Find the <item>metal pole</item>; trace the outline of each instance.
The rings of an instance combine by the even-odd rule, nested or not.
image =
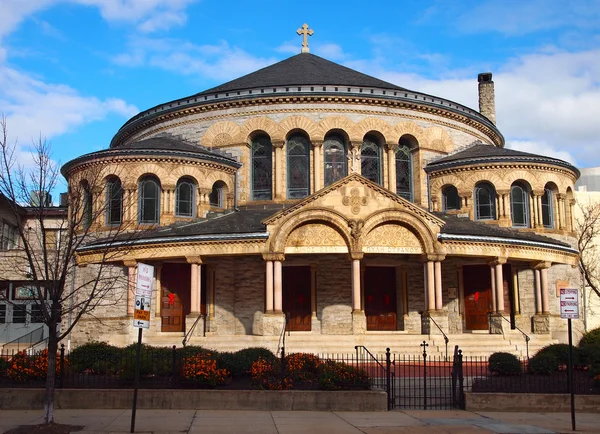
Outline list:
[[[424,393],[424,408],[426,411],[427,407],[427,368],[426,361],[427,357],[426,348],[428,345],[425,340],[423,343],[419,345],[423,347],[423,357],[424,363],[423,367]]]
[[[65,345],[61,343],[60,356],[60,373],[59,380],[60,378],[59,387],[61,390],[64,386],[65,367],[64,363],[65,357]]]
[[[568,318],[569,352],[568,378],[569,389],[571,402],[571,414],[572,430],[576,432],[575,406],[574,397],[573,371],[573,355],[572,332],[572,322],[571,318]]]
[[[391,390],[391,365],[390,348],[386,348],[386,386],[387,398],[388,400],[387,405],[388,411],[392,409]]]
[[[136,354],[136,362],[134,386],[134,392],[132,408],[131,428],[130,433],[135,433],[135,423],[137,400],[138,390],[139,386],[140,364],[140,356],[142,340],[142,330],[141,326],[138,330],[138,344]]]

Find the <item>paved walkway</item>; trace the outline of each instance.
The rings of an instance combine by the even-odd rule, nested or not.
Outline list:
[[[256,411],[210,410],[138,410],[136,420],[136,433],[171,434],[180,433],[207,433],[211,434],[232,433],[291,434],[295,433],[332,434],[426,433],[430,434],[453,433],[540,433],[571,433],[570,413],[517,413],[446,411],[349,412]],[[86,426],[79,434],[130,433],[131,410],[56,410],[55,422],[59,423]],[[0,411],[0,433],[20,425],[41,423],[42,411],[5,411]],[[577,432],[600,433],[600,414],[577,414]]]

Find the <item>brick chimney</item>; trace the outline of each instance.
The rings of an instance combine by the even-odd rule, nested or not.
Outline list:
[[[494,124],[496,124],[495,104],[494,83],[492,79],[492,72],[487,72],[478,74],[479,107],[479,110],[482,115],[486,117]]]

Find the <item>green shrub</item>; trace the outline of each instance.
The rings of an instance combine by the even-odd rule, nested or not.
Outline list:
[[[569,344],[551,344],[539,350],[534,357],[540,355],[553,355],[556,359],[559,366],[562,365],[567,366],[569,359]],[[573,347],[573,361],[575,366],[580,365],[581,363],[580,351],[577,347]]]
[[[240,350],[235,353],[235,357],[237,360],[237,366],[239,369],[239,375],[250,375],[251,373],[252,364],[259,358],[270,362],[277,358],[271,351],[266,348],[260,347],[253,347]]]
[[[0,378],[3,377],[5,377],[7,374],[8,369],[10,365],[7,359],[0,357]]]
[[[102,375],[118,373],[122,349],[111,345],[105,342],[99,342],[93,341],[74,348],[68,356],[71,368],[76,373],[98,374]]]
[[[600,347],[590,346],[586,346],[578,348],[579,358],[583,365],[591,365],[596,363],[600,363]]]
[[[591,347],[600,348],[600,327],[587,332],[583,335],[579,343],[579,348]]]
[[[140,355],[140,378],[156,376],[168,376],[172,374],[173,368],[173,352],[172,348],[166,347],[153,347],[142,343]],[[126,380],[131,380],[135,378],[135,372],[137,344],[131,344],[123,349],[123,357],[121,367],[119,374],[121,379]]]
[[[559,362],[556,356],[550,352],[542,353],[540,352],[534,356],[529,360],[528,367],[529,372],[533,374],[544,375],[549,375],[558,370],[559,366]]]
[[[519,375],[522,371],[522,367],[520,362],[518,358],[514,355],[509,353],[501,352],[497,352],[490,355],[489,360],[489,368],[491,372],[500,375]]]
[[[208,357],[213,356],[219,352],[206,349],[200,346],[184,346],[186,347],[176,348],[176,354],[177,360],[183,360],[183,359],[199,355],[202,355]]]

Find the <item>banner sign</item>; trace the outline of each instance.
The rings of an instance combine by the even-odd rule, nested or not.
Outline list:
[[[560,313],[562,319],[579,319],[579,293],[578,289],[574,288],[560,288]]]
[[[144,328],[148,329],[150,326],[150,310],[151,306],[154,271],[154,267],[150,265],[139,263],[137,267],[136,286],[134,312],[133,326],[137,328]]]

